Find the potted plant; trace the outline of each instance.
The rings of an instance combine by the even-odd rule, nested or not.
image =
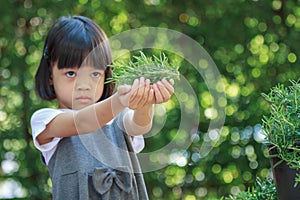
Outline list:
[[[262,94],[265,99],[270,104],[269,115],[263,117],[262,124],[263,130],[266,137],[266,141],[268,144],[270,158],[275,184],[277,188],[279,199],[300,199],[300,125],[300,85],[299,81],[290,80],[291,85],[287,86],[280,84],[272,88],[268,94]]]

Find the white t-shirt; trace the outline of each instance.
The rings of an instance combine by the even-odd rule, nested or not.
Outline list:
[[[63,138],[59,137],[55,137],[51,142],[41,145],[38,142],[36,138],[43,130],[45,130],[47,124],[53,120],[57,115],[66,112],[73,112],[72,110],[68,109],[67,109],[44,108],[37,111],[32,115],[31,120],[32,135],[34,144],[37,149],[40,150],[44,158],[47,165],[55,152],[59,141]],[[139,135],[141,136],[136,136],[132,137],[132,141],[134,152],[138,153],[143,149],[145,145],[143,136]],[[107,123],[112,123],[112,121],[111,121]]]

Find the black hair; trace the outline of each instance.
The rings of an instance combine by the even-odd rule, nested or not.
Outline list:
[[[111,78],[112,74],[110,65],[112,64],[112,58],[108,39],[104,31],[93,21],[87,17],[79,16],[74,16],[70,17],[62,17],[55,22],[48,34],[44,46],[43,54],[35,78],[35,89],[38,95],[41,99],[50,101],[55,99],[56,95],[52,84],[50,84],[53,64],[57,62],[58,69],[67,68],[73,68],[80,67],[83,63],[88,62],[93,66],[105,70],[105,79]],[[104,85],[103,93],[99,100],[103,100],[112,95],[115,85],[115,84],[111,82]]]

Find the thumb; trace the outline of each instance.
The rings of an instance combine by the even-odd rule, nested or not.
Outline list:
[[[118,87],[118,94],[120,95],[124,95],[130,92],[131,90],[131,86],[127,85],[122,85]]]

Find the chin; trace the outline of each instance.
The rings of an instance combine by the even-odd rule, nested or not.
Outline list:
[[[81,109],[94,104],[93,102],[87,102],[89,103],[84,103],[76,104],[72,106],[72,109],[77,110]]]

